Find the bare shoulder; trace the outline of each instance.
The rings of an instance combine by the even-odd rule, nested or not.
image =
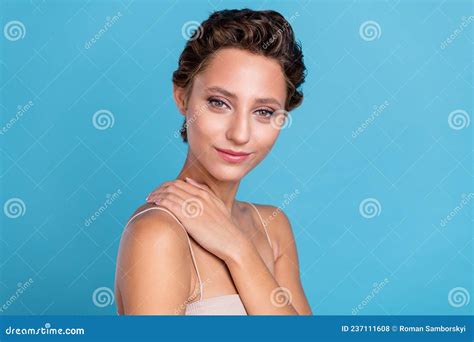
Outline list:
[[[271,205],[257,204],[254,203],[263,219],[265,225],[270,228],[275,230],[275,233],[285,233],[285,231],[291,230],[291,225],[290,221],[288,217],[282,208]]]
[[[124,233],[133,235],[135,237],[144,239],[147,238],[168,238],[170,239],[177,238],[181,241],[186,242],[187,247],[187,239],[185,230],[176,220],[176,219],[167,212],[154,204],[146,203],[138,208],[132,215],[128,224]]]
[[[301,281],[299,266],[298,254],[292,227],[288,217],[285,213],[282,208],[269,205],[256,205],[266,225],[270,235],[273,235],[277,242],[278,255],[275,261],[275,279],[280,286],[289,290],[292,295],[292,302],[293,306],[300,315],[311,315],[312,313],[310,306],[304,292]]]
[[[277,257],[282,251],[282,246],[285,246],[294,239],[293,235],[292,228],[290,221],[288,217],[282,208],[271,205],[259,204],[254,203],[258,210],[266,227],[272,241],[272,242],[276,241],[277,251]]]
[[[189,296],[191,287],[191,274],[190,270],[191,260],[187,237],[183,227],[168,213],[162,210],[147,210],[155,205],[147,204],[137,209],[122,235],[117,261],[116,283],[121,293],[125,314],[171,314],[181,311],[180,304]],[[133,217],[140,212],[139,216]]]

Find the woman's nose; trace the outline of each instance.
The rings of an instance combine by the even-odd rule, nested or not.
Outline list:
[[[230,120],[229,125],[227,132],[227,139],[234,141],[237,144],[244,144],[249,141],[250,135],[250,122],[249,118],[246,113],[242,112],[235,112],[232,120]]]

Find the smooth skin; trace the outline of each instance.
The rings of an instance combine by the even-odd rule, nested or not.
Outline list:
[[[249,315],[311,315],[312,313],[301,284],[297,251],[290,222],[284,212],[273,206],[257,205],[258,210],[266,222],[273,249],[269,245],[258,217],[246,203],[235,199],[241,179],[264,159],[273,146],[280,132],[278,115],[285,115],[286,85],[283,72],[277,61],[236,48],[225,48],[215,53],[204,70],[195,75],[190,93],[176,86],[172,90],[178,110],[187,118],[188,153],[185,164],[176,180],[164,183],[149,195],[146,204],[135,212],[157,205],[172,212],[184,226],[179,225],[169,214],[160,210],[151,210],[139,216],[128,225],[122,236],[117,263],[115,290],[119,314],[132,315],[184,315],[186,305],[199,299],[198,284],[187,239],[187,233],[191,239],[202,280],[205,284],[204,299],[238,292]],[[214,147],[251,153],[245,161],[235,164],[222,160]]]

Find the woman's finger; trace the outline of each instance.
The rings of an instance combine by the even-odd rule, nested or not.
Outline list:
[[[172,209],[173,212],[179,219],[184,210],[183,207],[184,207],[186,202],[183,198],[176,194],[172,193],[168,193],[166,194],[161,194],[156,196],[155,203],[156,204],[160,206],[169,207],[170,211]]]
[[[181,187],[178,187],[175,181],[171,182],[167,182],[165,183],[161,186],[157,188],[151,193],[146,197],[146,201],[149,202],[154,202],[154,200],[155,196],[161,193],[171,192],[178,191],[178,194],[180,190],[183,191]],[[184,196],[184,194],[181,195]]]
[[[167,209],[173,213],[177,218],[181,220],[182,205],[178,202],[169,196],[167,197],[160,198],[160,202],[158,205]]]
[[[186,181],[189,183],[194,185],[204,190],[212,193],[212,191],[208,185],[200,183],[191,178],[187,177],[186,176]]]
[[[154,193],[162,189],[164,189],[168,187],[168,186],[172,184],[173,181],[166,181],[168,182],[163,182],[160,186],[156,187],[152,192],[150,192],[146,198],[147,199]]]
[[[202,188],[200,188],[185,181],[181,180],[177,180],[173,185],[175,187],[182,189],[182,190],[187,192],[190,196],[195,197],[201,198],[203,193],[203,192],[207,192],[207,190]]]
[[[166,198],[168,198],[177,202],[177,203],[181,203],[183,202],[190,197],[189,194],[184,191],[180,189],[173,189],[171,190],[161,191],[157,193],[152,196],[153,202],[158,204],[162,200]]]
[[[184,199],[174,193],[168,193],[166,194],[162,194],[158,196],[158,205],[163,206],[170,209],[181,222],[185,224],[186,220],[198,217],[202,215],[204,208],[202,202],[198,199],[194,197]]]

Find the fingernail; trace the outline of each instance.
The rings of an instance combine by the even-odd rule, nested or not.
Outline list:
[[[187,182],[188,182],[194,185],[199,187],[199,184],[197,182],[190,178],[186,177]]]

